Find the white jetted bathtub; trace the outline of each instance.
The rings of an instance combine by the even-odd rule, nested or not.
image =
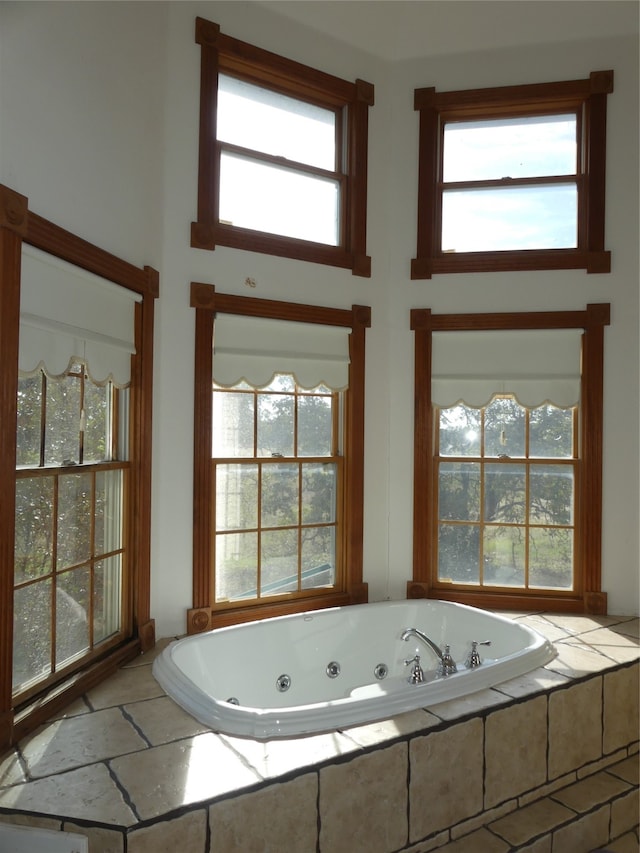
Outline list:
[[[198,720],[220,732],[256,738],[291,737],[363,724],[473,693],[543,666],[556,656],[554,645],[529,627],[482,610],[452,603],[430,600],[412,600],[347,606],[258,621],[186,637],[170,644],[154,662],[152,673],[170,697]]]

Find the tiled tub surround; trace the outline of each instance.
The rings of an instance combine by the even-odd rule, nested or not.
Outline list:
[[[560,655],[545,667],[482,692],[372,724],[304,738],[260,742],[217,734],[196,722],[165,696],[150,671],[156,649],[118,672],[0,759],[0,820],[87,834],[91,853],[247,853],[375,853],[445,851],[452,853],[583,853],[605,845],[616,853],[638,853],[639,619],[531,614],[513,615],[556,643]]]

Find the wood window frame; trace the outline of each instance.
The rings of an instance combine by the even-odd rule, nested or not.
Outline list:
[[[613,70],[591,72],[589,79],[437,93],[435,87],[416,89],[414,93],[414,109],[419,112],[419,156],[417,253],[411,264],[411,279],[430,279],[433,274],[529,270],[584,269],[589,273],[610,273],[611,253],[605,249],[606,129],[607,94],[613,92]],[[578,248],[447,253],[441,250],[443,134],[445,121],[551,114],[564,110],[576,113],[579,119],[578,160]],[[500,186],[509,186],[509,178],[494,183]]]
[[[119,665],[155,645],[155,624],[150,615],[151,456],[154,310],[159,291],[159,273],[149,266],[138,268],[36,214],[29,207],[28,198],[0,184],[0,364],[3,370],[3,380],[0,384],[0,404],[3,414],[0,432],[0,479],[13,487],[0,489],[0,750],[7,748],[75,699],[116,671]],[[128,622],[126,640],[89,661],[85,667],[54,686],[30,698],[24,705],[15,706],[12,694],[13,610],[17,404],[21,263],[23,242],[141,295],[143,299],[135,306],[135,331],[136,355],[132,356],[129,441],[130,452],[128,518],[126,547],[130,557],[130,571],[125,604]]]
[[[371,323],[371,309],[367,306],[353,305],[351,309],[338,309],[217,293],[213,285],[192,282],[190,306],[195,309],[194,478],[193,607],[187,612],[187,633],[192,634],[231,624],[311,610],[366,602],[368,598],[367,584],[363,582],[364,427],[365,332]],[[211,459],[212,437],[213,337],[216,312],[288,321],[314,323],[352,329],[349,339],[349,386],[345,394],[344,541],[343,545],[344,587],[339,590],[286,601],[252,603],[238,602],[237,606],[216,608],[213,583],[212,556],[213,518],[213,479]]]
[[[217,245],[308,261],[348,269],[355,275],[366,277],[371,276],[371,259],[366,253],[368,131],[368,109],[374,102],[374,85],[359,79],[349,82],[220,33],[220,25],[197,17],[195,39],[201,48],[197,221],[191,223],[191,247],[214,251]],[[218,73],[225,73],[298,99],[331,109],[346,109],[346,125],[341,144],[343,154],[341,167],[346,185],[341,195],[341,238],[338,246],[280,236],[219,222],[219,179],[220,147],[216,134]]]
[[[577,311],[469,314],[432,314],[431,309],[413,309],[410,313],[410,323],[415,335],[414,483],[413,556],[413,577],[407,584],[407,598],[438,598],[490,609],[540,609],[559,612],[603,614],[607,613],[607,594],[601,588],[604,329],[610,322],[610,304],[596,303]],[[536,329],[582,329],[582,365],[576,500],[576,541],[575,564],[579,569],[573,594],[556,595],[552,592],[493,592],[477,589],[449,591],[436,584],[435,535],[437,520],[433,516],[435,482],[434,439],[434,408],[431,395],[432,332],[530,330]]]

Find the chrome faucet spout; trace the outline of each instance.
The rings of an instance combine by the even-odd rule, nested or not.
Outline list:
[[[405,628],[400,638],[404,641],[408,641],[413,636],[419,639],[429,647],[437,657],[441,664],[443,660],[443,655],[442,651],[435,642],[430,639],[425,633],[416,628]]]

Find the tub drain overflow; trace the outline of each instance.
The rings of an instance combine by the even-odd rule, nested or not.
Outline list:
[[[374,670],[374,674],[377,680],[381,680],[387,677],[388,671],[388,666],[383,663],[379,663]]]
[[[332,679],[337,677],[340,673],[341,669],[340,664],[336,661],[331,661],[326,667],[326,673],[328,677]]]
[[[279,692],[286,692],[290,688],[291,684],[291,677],[286,674],[281,674],[276,680],[276,687]]]

